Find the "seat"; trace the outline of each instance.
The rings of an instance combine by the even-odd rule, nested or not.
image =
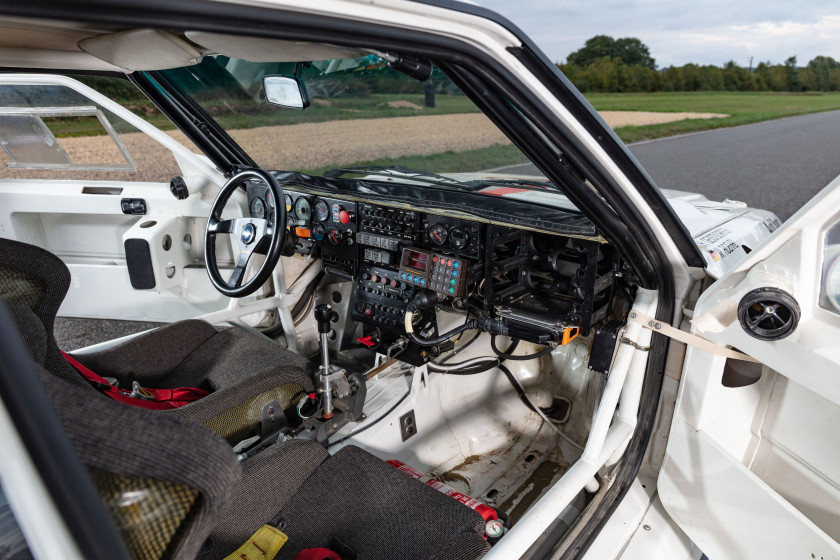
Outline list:
[[[36,365],[46,391],[73,446],[88,471],[132,558],[139,560],[186,559],[216,560],[229,556],[263,524],[281,525],[289,540],[275,558],[291,560],[303,549],[328,548],[341,555],[342,560],[477,560],[490,549],[483,537],[484,520],[475,511],[407,476],[362,449],[347,446],[332,456],[320,445],[308,440],[288,440],[240,463],[219,435],[182,417],[123,405],[110,399],[98,398],[81,385],[67,383]],[[48,344],[44,330],[24,327],[21,333],[34,364],[43,363]],[[17,324],[33,326],[32,310],[16,301],[6,305]]]
[[[259,422],[262,406],[276,399],[284,409],[291,405],[298,394],[314,390],[308,371],[307,360],[266,338],[238,329],[218,329],[201,320],[186,320],[167,325],[140,335],[121,344],[96,352],[70,355],[99,376],[115,378],[121,387],[130,388],[134,380],[146,388],[197,387],[209,391],[209,395],[185,406],[160,413],[178,415],[211,428],[232,444],[252,435]],[[0,297],[16,305],[21,305],[31,310],[33,315],[14,313],[19,330],[42,329],[45,335],[44,368],[60,379],[94,393],[99,393],[63,358],[53,335],[55,317],[69,287],[70,275],[68,268],[59,258],[44,249],[24,243],[0,238]]]

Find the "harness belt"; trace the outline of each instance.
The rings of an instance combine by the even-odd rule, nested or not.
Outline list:
[[[104,394],[115,400],[145,409],[160,410],[178,408],[208,395],[207,391],[197,388],[183,387],[168,389],[153,389],[143,388],[135,380],[131,391],[120,388],[103,377],[97,374],[66,353],[61,351],[65,359],[89,382]]]
[[[732,349],[721,346],[699,336],[685,332],[666,323],[657,320],[637,311],[631,311],[629,315],[629,321],[636,323],[652,331],[663,335],[688,345],[693,346],[708,353],[734,359],[756,363],[763,363],[758,360],[748,355]]]

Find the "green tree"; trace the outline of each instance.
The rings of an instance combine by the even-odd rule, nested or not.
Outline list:
[[[797,63],[797,58],[795,55],[788,58],[784,63],[787,91],[793,92],[802,91],[802,85],[796,65]]]
[[[825,56],[817,56],[808,63],[807,68],[813,72],[814,84],[814,89],[821,91],[833,91],[831,76],[833,70],[840,70],[840,63],[831,57]]]
[[[655,61],[650,55],[648,47],[640,40],[636,38],[623,38],[616,40],[609,36],[603,35],[598,35],[589,39],[581,49],[570,54],[567,59],[569,63],[581,66],[588,66],[600,58],[618,58],[627,66],[639,65],[655,69]]]

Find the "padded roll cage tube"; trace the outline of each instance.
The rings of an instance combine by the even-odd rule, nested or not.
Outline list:
[[[53,17],[109,24],[191,29],[297,40],[318,41],[401,52],[458,64],[480,78],[496,85],[512,103],[529,110],[528,117],[549,132],[545,135],[559,147],[570,163],[587,162],[581,169],[613,208],[608,212],[601,210],[604,202],[590,200],[596,207],[574,201],[582,211],[592,218],[608,239],[619,240],[623,235],[634,234],[627,242],[637,246],[626,255],[639,255],[644,262],[636,265],[647,272],[639,278],[643,287],[658,290],[659,296],[655,314],[657,321],[674,321],[674,276],[660,242],[640,217],[630,212],[626,195],[596,161],[580,150],[580,143],[546,106],[521,83],[498,71],[498,62],[478,48],[450,37],[378,24],[254,6],[197,0],[125,0],[116,5],[105,0],[81,1],[32,0],[26,3],[0,3],[0,13],[37,18],[47,14]],[[639,413],[639,421],[613,484],[598,502],[594,503],[587,522],[575,527],[564,543],[563,558],[575,558],[585,551],[635,479],[652,431],[661,385],[668,339],[653,333]],[[570,92],[567,80],[559,79],[544,54],[525,40],[523,63],[537,76],[538,71],[549,72]],[[466,13],[474,13],[495,21],[522,37],[521,33],[493,12],[469,5],[425,0],[427,4],[438,5]],[[546,156],[534,161],[552,181],[561,184],[556,158],[551,160],[547,148],[526,149],[530,158],[537,150]],[[579,120],[598,123],[592,112],[581,100],[572,109]],[[688,264],[696,264],[696,250],[688,251],[679,239],[680,231],[674,229],[673,234]],[[607,127],[586,128],[603,144],[603,137],[614,138]],[[513,135],[509,124],[502,127],[521,149],[528,142]],[[625,151],[614,154],[622,167],[632,164]],[[654,187],[644,184],[638,185],[640,192]],[[632,180],[639,180],[637,173],[627,175]],[[673,219],[673,213],[666,209],[666,215]],[[533,133],[529,141],[536,144]]]

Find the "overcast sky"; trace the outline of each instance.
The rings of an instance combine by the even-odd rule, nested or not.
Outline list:
[[[638,37],[648,46],[659,68],[690,63],[721,65],[729,60],[735,60],[739,65],[748,66],[752,55],[755,66],[761,61],[780,63],[795,54],[799,65],[804,65],[815,56],[822,54],[840,60],[840,0],[830,0],[697,0],[475,0],[480,4],[501,13],[522,29],[555,61],[564,61],[568,54],[580,48],[588,38],[602,33],[614,37]]]

